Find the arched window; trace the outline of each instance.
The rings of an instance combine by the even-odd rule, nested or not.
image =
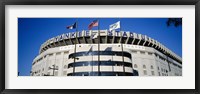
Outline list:
[[[144,75],[147,75],[147,71],[145,70],[143,70]]]
[[[151,64],[151,69],[153,69],[153,66]]]
[[[152,75],[155,75],[154,71],[151,71]]]
[[[143,65],[143,68],[146,69],[146,65]]]
[[[134,64],[134,68],[137,68],[138,67],[137,64]]]

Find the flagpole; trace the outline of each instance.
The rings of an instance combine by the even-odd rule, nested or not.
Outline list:
[[[98,18],[98,76],[102,75],[100,73],[100,31],[99,30],[100,22]]]
[[[123,37],[122,33],[123,34],[121,30],[121,22],[119,17],[120,25],[120,29],[121,35],[121,39],[120,44],[121,42],[122,55],[123,68],[123,71],[124,75],[122,76],[125,76],[125,67],[124,64],[125,66],[124,61],[124,57],[123,46],[122,41]]]
[[[93,54],[94,53],[92,53],[92,72],[91,76],[93,76],[93,62],[94,64],[93,59]],[[92,49],[92,52],[93,52],[93,45],[90,47],[92,47],[91,51]]]
[[[78,22],[76,18],[76,34],[75,43],[74,54],[74,58],[73,71],[73,76],[75,76],[75,68],[76,56],[76,50],[77,38],[78,26]]]

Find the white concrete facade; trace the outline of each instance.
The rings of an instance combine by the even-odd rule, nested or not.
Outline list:
[[[69,39],[62,37],[57,38],[52,43],[53,38],[42,44],[39,54],[33,61],[32,66],[31,75],[34,76],[94,76],[182,76],[182,61],[180,57],[165,47],[160,43],[158,41],[142,35],[133,33],[132,38],[130,32],[127,32],[127,35],[118,32],[119,36],[114,32],[109,34],[109,31],[103,30],[100,33],[100,43],[98,46],[98,38],[94,39],[87,36],[79,36],[73,37],[72,35]],[[89,31],[91,35],[94,33],[96,34],[96,31]],[[77,41],[75,46],[74,41]]]

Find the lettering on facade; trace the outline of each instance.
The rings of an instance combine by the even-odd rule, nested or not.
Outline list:
[[[113,32],[112,31],[108,31],[107,34],[109,36],[113,36]]]
[[[70,37],[73,38],[77,37],[76,36],[76,32],[72,32]]]
[[[123,32],[123,36],[122,34],[123,37],[127,37],[127,32]]]
[[[90,32],[89,31],[85,31],[85,36],[89,36]]]
[[[134,38],[133,34],[134,33],[130,32],[130,38]]]
[[[64,39],[75,38],[77,33],[77,37],[88,36],[95,36],[96,32],[97,33],[99,32],[85,31],[81,31],[79,32],[72,32],[63,34],[50,39],[46,41],[43,45],[43,46],[51,44],[51,43],[60,41]],[[119,36],[126,37],[135,38],[139,38],[139,34],[136,34],[131,32],[126,32],[122,31],[124,32],[111,31],[107,30],[106,33],[107,31],[106,35],[111,36]],[[152,39],[150,40],[150,38],[140,34],[141,35],[141,39],[143,39],[144,41],[145,37],[148,38],[146,39],[151,41],[154,42],[153,41]]]

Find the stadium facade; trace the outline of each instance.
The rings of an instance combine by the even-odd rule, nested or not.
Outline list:
[[[177,55],[162,44],[156,40],[153,39],[145,35],[124,31],[119,32],[106,30],[94,30],[87,30],[89,31],[72,32],[60,35],[52,38],[43,43],[40,48],[39,55],[33,60],[31,72],[30,76],[182,76],[182,58]]]

